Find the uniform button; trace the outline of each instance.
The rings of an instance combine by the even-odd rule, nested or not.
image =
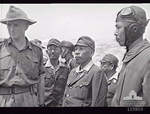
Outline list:
[[[70,86],[69,89],[70,87],[70,89],[74,87]]]
[[[66,97],[69,97],[71,95],[67,94],[66,93]]]
[[[79,85],[81,87],[84,85],[81,85],[83,84]]]

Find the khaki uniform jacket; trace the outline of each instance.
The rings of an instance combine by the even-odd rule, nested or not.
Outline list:
[[[117,85],[117,79],[116,78],[112,78],[112,79],[108,81],[108,86],[107,99],[107,107],[110,107],[111,105],[111,103],[115,93]]]
[[[42,62],[43,58],[43,54],[41,49],[35,45],[28,41],[28,40],[26,37],[27,43],[26,47],[22,50],[21,51],[19,50],[13,45],[12,40],[11,38],[10,38],[3,41],[0,46],[0,107],[37,107],[38,105],[43,103],[43,90],[41,84],[41,78],[42,80],[41,74],[45,73],[44,72],[44,68]],[[21,88],[19,89],[20,91],[24,88],[30,88],[30,91],[19,92],[19,90],[17,93],[17,88]],[[13,94],[11,90],[9,93],[10,88],[12,90],[12,88],[14,88],[13,90],[15,91]]]
[[[137,96],[142,97],[144,97],[143,98],[145,102],[145,106],[150,106],[150,45],[148,41],[146,40],[144,40],[137,44],[126,53],[124,58],[123,60],[123,64],[122,68],[120,72],[118,86],[117,84],[117,89],[114,97],[112,101],[112,106],[126,106],[128,105],[124,102],[123,98],[129,96],[129,94],[133,89],[137,94]]]
[[[97,66],[93,64],[89,70],[84,73],[83,73],[80,75],[76,72],[76,68],[73,69],[70,73],[68,77],[67,83],[64,95],[63,103],[63,107],[93,107],[104,107],[106,105],[107,87],[107,82],[104,73],[99,70],[98,66]]]

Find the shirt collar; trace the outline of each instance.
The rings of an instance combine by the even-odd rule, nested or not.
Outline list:
[[[56,68],[54,68],[54,67],[51,63],[49,58],[47,62],[45,65],[45,67],[49,67],[53,69],[57,69],[59,68],[59,63]]]
[[[108,79],[107,77],[108,82],[109,81],[110,81],[115,77],[113,76]]]
[[[45,67],[53,67],[50,61],[50,59],[48,59],[47,63],[46,61]]]
[[[109,79],[106,75],[107,75],[105,72],[105,76],[107,81],[108,82],[115,78],[116,79],[117,79],[116,76],[117,75],[116,70],[115,73],[114,71],[112,75]]]
[[[31,42],[26,38],[28,37],[25,37],[26,41],[26,48],[28,48],[32,49],[32,47]],[[12,39],[11,36],[8,40],[8,44],[12,44]]]
[[[80,69],[80,65],[76,68],[76,72],[79,73],[85,71],[87,71],[88,72],[92,66],[94,64],[92,60],[83,68],[84,69],[78,70]]]
[[[139,42],[135,45],[134,44],[134,48],[133,46],[130,50],[127,51],[129,52],[126,52],[122,60],[125,64],[126,63],[130,61],[131,60],[137,56],[135,55],[137,55],[147,48],[149,48],[150,46],[149,42],[145,39],[144,40]]]

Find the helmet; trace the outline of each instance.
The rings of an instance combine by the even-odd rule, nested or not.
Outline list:
[[[136,40],[141,36],[142,36],[145,31],[145,28],[148,23],[149,20],[147,20],[145,11],[143,11],[145,10],[141,8],[136,6],[129,6],[131,7],[127,7],[120,10],[117,15],[116,22],[120,21],[124,21],[129,22],[129,25],[126,27],[125,28],[126,41],[126,45],[128,45],[135,41]]]

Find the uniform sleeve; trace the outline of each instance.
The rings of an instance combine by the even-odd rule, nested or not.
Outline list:
[[[142,83],[143,87],[143,95],[145,103],[146,108],[148,106],[149,108],[150,104],[150,60],[147,64],[147,67],[143,70],[145,70],[145,76],[144,74],[143,85]]]
[[[45,77],[44,76],[45,70],[43,64],[43,53],[41,49],[40,48],[39,55],[40,58],[39,63],[39,71],[40,81],[38,85],[38,93],[39,105],[43,105],[44,103],[44,94],[45,92],[44,87],[45,83],[44,79]]]
[[[53,90],[51,96],[50,97],[51,101],[50,105],[51,103],[51,106],[55,106],[56,105],[61,104],[61,101],[63,97],[64,92],[66,85],[67,80],[69,72],[69,69],[66,67],[60,67],[59,70],[58,69],[56,76],[57,74],[57,78],[54,84]]]
[[[42,76],[41,74],[45,73],[45,71],[43,63],[43,53],[41,49],[40,52],[40,57],[39,70],[39,75]]]
[[[97,72],[94,76],[92,80],[92,105],[90,106],[95,107],[105,107],[107,105],[106,101],[107,93],[108,85],[107,87],[107,82],[105,76],[105,74],[104,73],[100,71],[101,72]]]

